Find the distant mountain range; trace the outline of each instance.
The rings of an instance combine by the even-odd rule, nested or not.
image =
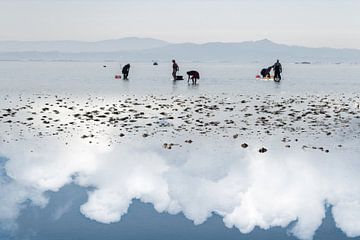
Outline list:
[[[105,52],[128,51],[139,50],[163,47],[169,45],[170,43],[160,40],[148,38],[142,38],[130,37],[120,39],[99,41],[95,42],[73,41],[0,41],[0,52],[31,52],[35,51],[40,52],[60,52],[67,53],[90,52]]]
[[[311,48],[278,44],[266,39],[257,41],[251,41],[236,43],[213,42],[201,44],[189,43],[172,43],[160,40],[148,38],[121,38],[123,39],[101,41],[97,42],[63,41],[34,42],[20,41],[0,41],[0,60],[19,61],[150,61],[154,60],[159,61],[168,61],[174,58],[180,61],[203,62],[239,62],[243,63],[264,62],[272,61],[278,58],[285,62],[289,62],[352,63],[360,63],[360,49]]]

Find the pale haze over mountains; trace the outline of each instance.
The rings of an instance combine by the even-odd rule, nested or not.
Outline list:
[[[247,63],[268,61],[278,58],[285,62],[337,63],[360,63],[360,50],[354,49],[314,48],[301,47],[275,43],[266,39],[263,40],[234,43],[224,42],[211,42],[202,44],[188,43],[172,43],[160,40],[148,38],[137,38],[133,37],[114,40],[109,40],[94,42],[68,41],[48,41],[38,42],[16,41],[4,41],[0,42],[0,60],[4,61],[8,60],[13,61],[150,61],[154,60],[161,61],[168,61],[173,58],[183,61],[220,62],[236,62]]]
[[[168,45],[169,43],[164,41],[155,39],[147,38],[141,38],[129,37],[127,38],[116,39],[110,40],[106,40],[94,42],[76,41],[29,41],[0,41],[0,52],[16,52],[33,51],[48,52],[50,51],[67,52],[71,53],[76,52],[108,52],[119,51],[140,50],[145,49],[162,47]]]

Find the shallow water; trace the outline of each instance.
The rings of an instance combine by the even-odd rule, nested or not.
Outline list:
[[[76,93],[117,94],[196,94],[212,93],[216,94],[223,93],[291,94],[306,93],[317,93],[358,92],[360,88],[360,65],[310,65],[284,64],[283,81],[279,84],[272,82],[254,80],[263,65],[259,64],[240,65],[223,63],[180,63],[180,74],[185,75],[187,70],[197,69],[201,75],[200,85],[196,86],[188,86],[186,81],[172,82],[171,77],[171,65],[167,63],[160,63],[157,67],[149,63],[133,63],[131,68],[129,81],[117,80],[113,77],[120,72],[120,64],[112,62],[99,63],[79,62],[1,62],[0,67],[1,78],[0,87],[0,92],[45,92],[66,93],[71,92]]]
[[[155,235],[148,239],[168,239],[176,230],[163,231],[164,219],[182,223],[184,230],[178,230],[187,239],[219,239],[224,234],[233,239],[240,237],[247,239],[310,239],[314,236],[356,237],[360,235],[360,147],[360,128],[359,65],[306,65],[284,64],[283,82],[278,83],[255,80],[259,65],[249,65],[188,63],[181,65],[181,73],[194,68],[199,70],[202,77],[198,86],[187,85],[186,81],[172,82],[169,75],[170,64],[161,63],[156,67],[150,64],[133,63],[129,81],[115,80],[113,76],[121,71],[117,63],[47,62],[1,62],[0,67],[0,132],[0,235],[17,239],[51,239],[60,232],[66,239],[92,239],[88,233],[94,225],[100,232],[112,229],[107,235],[110,240],[120,235],[113,226],[123,226],[126,237],[145,238],[147,231]],[[129,223],[127,212],[130,206],[146,216],[142,219],[136,218]],[[69,230],[69,216],[76,216],[71,225],[80,225],[84,232],[74,233],[74,229]],[[140,235],[133,234],[136,228],[146,226]],[[72,194],[65,194],[69,186],[77,188]],[[145,214],[152,207],[161,214]],[[45,222],[55,224],[45,229],[40,226]],[[187,219],[202,225],[193,227]],[[209,237],[207,228],[216,229]],[[149,204],[145,210],[138,201]],[[242,231],[226,230],[224,226]],[[154,224],[143,224],[155,219]],[[160,238],[153,237],[160,232]],[[266,152],[258,152],[265,147]],[[331,224],[331,229],[323,229]]]

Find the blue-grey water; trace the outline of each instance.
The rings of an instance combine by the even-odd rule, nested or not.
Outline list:
[[[200,71],[201,79],[198,87],[188,86],[185,81],[173,82],[171,76],[171,63],[160,63],[157,67],[149,63],[133,63],[131,67],[129,81],[117,80],[113,77],[121,72],[120,63],[108,62],[101,63],[75,62],[1,62],[0,67],[1,79],[0,88],[2,92],[14,91],[37,92],[67,92],[82,93],[86,92],[102,94],[112,93],[117,94],[183,94],[216,93],[292,93],[351,92],[357,92],[360,88],[360,65],[340,64],[323,65],[319,64],[307,65],[283,63],[284,67],[283,80],[280,84],[255,80],[255,77],[266,64],[271,65],[271,63],[245,65],[225,63],[180,63],[180,75],[186,75],[186,71],[194,69]]]
[[[252,64],[208,63],[180,63],[180,74],[184,76],[187,70],[199,70],[201,77],[198,86],[188,85],[186,81],[171,81],[171,64],[160,62],[158,67],[148,63],[132,63],[129,80],[119,80],[113,77],[121,72],[120,63],[110,62],[4,62],[0,66],[0,239],[68,240],[157,239],[222,239],[275,240],[316,239],[321,240],[360,239],[360,134],[360,65],[283,64],[283,80],[279,83],[254,79],[260,69],[273,63]],[[266,147],[267,153],[259,153],[260,147]],[[106,121],[108,115],[119,119]],[[250,147],[242,147],[245,142]]]
[[[256,240],[262,239],[277,240],[285,239],[289,240],[297,239],[288,234],[287,229],[275,228],[268,230],[255,229],[251,234],[242,234],[236,229],[227,229],[223,224],[221,218],[215,215],[202,225],[196,226],[182,215],[176,215],[160,214],[155,211],[150,204],[145,204],[135,200],[132,204],[128,213],[121,222],[109,225],[93,222],[83,217],[77,210],[87,199],[85,190],[74,186],[67,186],[58,193],[51,195],[51,202],[46,208],[30,207],[25,210],[18,220],[21,230],[19,233],[20,238],[30,238],[42,240],[54,239],[102,239],[106,240],[121,239],[147,239],[151,240],[162,239],[172,239],[176,240],[195,239],[209,239],[213,240],[224,239],[233,239]],[[348,239],[343,232],[337,228],[328,208],[325,220],[317,232],[314,238],[316,240],[324,239],[331,240],[335,240]],[[58,220],[54,220],[53,215],[56,210],[64,205],[64,202],[71,203],[69,210]]]

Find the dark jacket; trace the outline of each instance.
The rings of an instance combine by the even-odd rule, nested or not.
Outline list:
[[[190,71],[188,71],[187,74],[188,75],[194,78],[199,79],[200,79],[200,75],[199,72],[198,72],[194,70]]]
[[[128,65],[127,63],[122,69],[122,73],[125,74],[129,73],[130,67],[129,63]]]
[[[278,63],[275,63],[273,67],[275,72],[280,72],[281,74],[282,70],[282,66],[280,62],[276,62]]]

